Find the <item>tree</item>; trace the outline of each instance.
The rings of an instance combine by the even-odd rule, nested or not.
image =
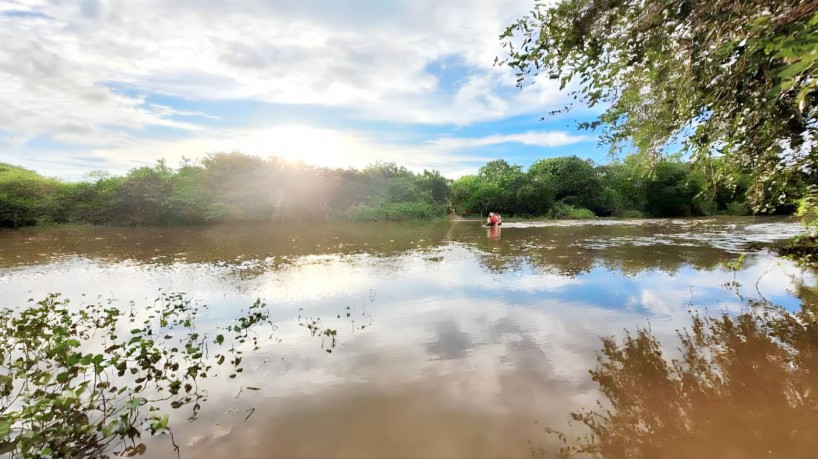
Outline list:
[[[502,62],[516,70],[519,84],[537,74],[560,81],[561,88],[574,87],[573,97],[586,105],[607,107],[598,118],[582,127],[603,129],[602,138],[615,152],[631,146],[647,158],[656,158],[676,143],[698,160],[722,156],[724,168],[712,176],[716,181],[741,171],[751,173],[757,192],[748,194],[756,208],[763,211],[776,206],[783,199],[779,193],[766,193],[763,184],[798,176],[811,185],[816,185],[818,161],[818,78],[818,2],[807,0],[561,0],[555,5],[540,1],[531,13],[510,26],[501,37],[508,54]]]
[[[663,160],[658,163],[652,177],[646,184],[646,208],[652,215],[668,217],[675,216],[689,216],[693,214],[701,214],[702,210],[695,199],[704,188],[703,181],[700,175],[691,170],[690,165],[684,162]]]
[[[166,203],[172,192],[172,185],[170,181],[171,173],[161,161],[156,167],[142,167],[131,170],[125,178],[118,192],[116,203],[117,223],[132,225],[147,225],[165,223]]]
[[[504,160],[500,159],[487,162],[479,171],[478,176],[481,182],[478,193],[481,203],[480,210],[485,212],[494,211],[518,213],[527,211],[525,203],[520,201],[518,192],[526,182],[526,177],[520,165],[512,165]]]
[[[274,179],[282,177],[277,172],[277,165],[255,156],[242,154],[237,152],[211,154],[201,162],[204,170],[201,174],[201,181],[208,209],[207,220],[267,220],[272,218],[279,193]]]
[[[446,203],[449,197],[450,189],[450,181],[441,175],[439,171],[435,170],[432,171],[424,170],[422,174],[418,174],[415,178],[416,185],[423,193],[427,193],[431,202],[441,204]]]
[[[597,167],[597,172],[604,187],[604,203],[612,215],[620,215],[625,211],[636,211],[644,209],[646,200],[645,187],[646,175],[640,173],[639,160],[633,155],[629,155],[622,161],[616,161],[609,164]]]
[[[598,175],[591,162],[583,160],[575,156],[544,159],[537,161],[530,166],[528,173],[533,183],[543,184],[548,189],[553,190],[553,200],[570,205],[588,208],[594,211],[599,211],[599,198],[602,190]]]
[[[47,219],[48,209],[52,196],[61,184],[56,180],[43,177],[35,172],[0,162],[0,227],[16,227],[34,224],[40,220]]]
[[[479,206],[475,199],[476,192],[480,182],[477,176],[473,175],[464,175],[455,180],[452,184],[452,206],[459,212],[466,213],[475,211]]]

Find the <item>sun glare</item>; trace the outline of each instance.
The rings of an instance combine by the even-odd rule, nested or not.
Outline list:
[[[328,167],[341,167],[349,164],[354,141],[338,132],[331,130],[320,129],[304,126],[280,126],[260,131],[254,131],[236,140],[236,150],[254,154],[264,157],[275,156],[292,161],[300,161],[312,165]]]

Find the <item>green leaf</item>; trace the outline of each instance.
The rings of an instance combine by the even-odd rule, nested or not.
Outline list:
[[[74,391],[74,393],[78,396],[79,396],[86,391],[89,383],[88,381],[83,381]]]
[[[62,384],[66,383],[69,379],[69,373],[67,372],[63,372],[58,374],[57,373],[56,379],[58,383]]]
[[[9,436],[13,422],[10,418],[4,417],[0,417],[0,438],[6,438]]]
[[[127,410],[132,411],[141,406],[143,399],[139,397],[135,397],[125,403],[124,408]]]
[[[224,336],[221,334],[217,335],[217,336],[215,340],[215,343],[221,345],[224,341]]]
[[[788,78],[793,77],[799,74],[808,68],[812,63],[808,61],[802,60],[785,67],[776,74],[781,78]]]
[[[808,94],[816,90],[817,88],[811,85],[806,85],[800,89],[796,97],[796,104],[799,110],[799,111],[803,112],[805,110],[806,102],[806,98]]]
[[[169,414],[165,413],[161,418],[160,423],[160,427],[163,428],[163,429],[168,427],[169,421]]]

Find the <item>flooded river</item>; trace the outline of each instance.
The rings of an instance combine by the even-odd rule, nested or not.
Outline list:
[[[690,326],[690,310],[739,313],[754,299],[763,299],[794,311],[800,307],[797,289],[816,285],[814,275],[770,253],[764,245],[802,233],[803,227],[793,220],[774,218],[710,218],[674,220],[507,222],[498,230],[490,230],[473,221],[399,224],[373,223],[255,224],[167,228],[58,227],[0,232],[0,295],[4,306],[18,306],[56,291],[75,302],[110,297],[121,303],[153,301],[159,291],[182,292],[208,308],[199,313],[202,328],[223,323],[260,298],[269,305],[276,332],[259,350],[246,356],[246,371],[237,378],[217,377],[206,381],[208,397],[196,422],[187,422],[185,413],[173,413],[175,437],[186,457],[528,457],[532,446],[548,449],[556,440],[542,432],[543,425],[566,429],[570,411],[593,406],[601,395],[587,371],[595,367],[602,336],[623,336],[623,330],[647,326],[671,352],[678,345],[675,330]],[[322,326],[338,330],[335,345],[306,331],[305,320],[319,320]],[[149,441],[147,457],[175,456],[165,436]],[[726,266],[744,253],[745,261],[734,270]]]

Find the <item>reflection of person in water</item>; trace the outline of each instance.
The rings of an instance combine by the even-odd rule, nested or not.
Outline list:
[[[501,233],[501,226],[497,225],[494,225],[487,227],[487,238],[493,240],[500,239]]]

